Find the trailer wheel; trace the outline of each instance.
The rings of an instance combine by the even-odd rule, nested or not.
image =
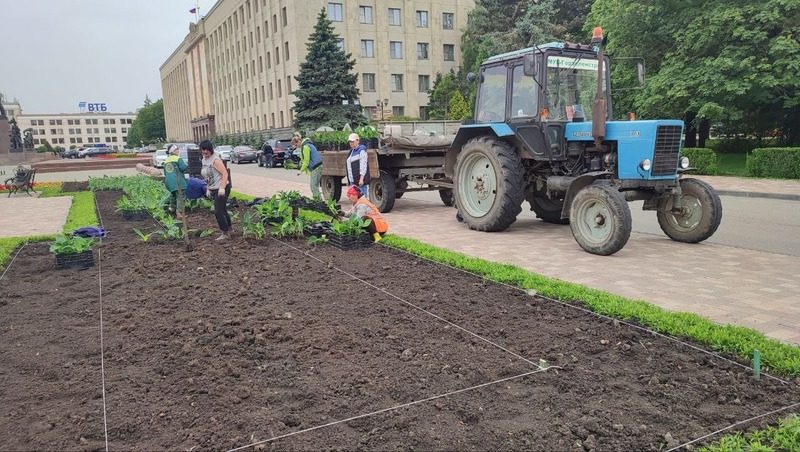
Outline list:
[[[396,198],[395,193],[396,183],[394,177],[390,174],[384,171],[380,171],[380,177],[371,179],[369,185],[369,195],[370,201],[378,207],[381,213],[385,213],[390,212],[393,207]]]
[[[396,187],[395,197],[396,199],[400,199],[405,194],[404,189],[405,191],[408,187],[408,182],[405,178],[397,182]]]
[[[622,194],[612,187],[605,185],[589,185],[580,190],[575,196],[572,201],[569,220],[573,235],[578,244],[589,253],[600,255],[612,255],[624,247],[630,237],[632,224],[630,209]]]
[[[551,199],[543,196],[532,196],[534,197],[529,199],[531,208],[542,221],[555,224],[569,224],[569,218],[561,219],[561,213],[564,201]]]
[[[341,199],[342,185],[342,181],[341,177],[337,176],[321,176],[321,188],[324,199],[329,199],[337,202]]]
[[[490,232],[506,230],[513,223],[521,210],[521,206],[525,195],[524,190],[523,167],[520,155],[507,143],[490,136],[484,136],[471,139],[463,147],[457,158],[454,181],[454,196],[459,213],[470,229]]]
[[[681,204],[684,209],[681,213],[672,213],[673,199],[671,195],[666,198],[657,213],[657,218],[662,231],[673,240],[688,243],[697,243],[707,239],[713,235],[721,222],[722,214],[722,206],[721,201],[715,190],[708,184],[700,180],[690,178],[679,180],[682,193]]]
[[[455,203],[454,198],[453,190],[448,188],[449,189],[439,189],[440,198],[445,206],[449,207],[453,207]]]

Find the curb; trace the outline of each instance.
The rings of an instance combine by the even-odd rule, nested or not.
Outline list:
[[[750,198],[761,198],[796,201],[800,201],[800,194],[769,193],[765,192],[754,192],[730,190],[716,190],[717,194],[721,196],[743,197]]]

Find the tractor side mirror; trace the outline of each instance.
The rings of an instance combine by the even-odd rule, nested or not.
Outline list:
[[[526,54],[523,58],[523,65],[524,63],[523,71],[524,75],[529,76],[535,76],[536,74],[535,56],[532,54]]]
[[[466,77],[467,81],[470,83],[472,83],[476,81],[477,79],[477,77],[475,73],[471,72],[469,72]]]

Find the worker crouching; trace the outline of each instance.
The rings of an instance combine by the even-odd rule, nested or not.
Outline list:
[[[360,219],[367,218],[371,220],[366,229],[371,233],[375,242],[380,241],[382,237],[388,230],[388,223],[385,218],[381,215],[379,209],[364,196],[357,186],[351,185],[347,191],[347,197],[353,203],[353,207],[350,212],[350,218],[355,217]]]

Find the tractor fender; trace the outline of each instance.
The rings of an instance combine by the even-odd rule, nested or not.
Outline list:
[[[561,215],[561,219],[569,218],[571,203],[576,194],[583,188],[591,184],[596,180],[612,174],[612,173],[605,171],[596,171],[583,174],[574,179],[569,186],[565,195]]]
[[[470,140],[479,136],[491,136],[502,139],[509,140],[515,136],[513,131],[506,123],[482,123],[476,124],[464,125],[460,127],[453,142],[445,155],[445,175],[450,178],[454,177],[454,171],[458,155],[463,145]]]

